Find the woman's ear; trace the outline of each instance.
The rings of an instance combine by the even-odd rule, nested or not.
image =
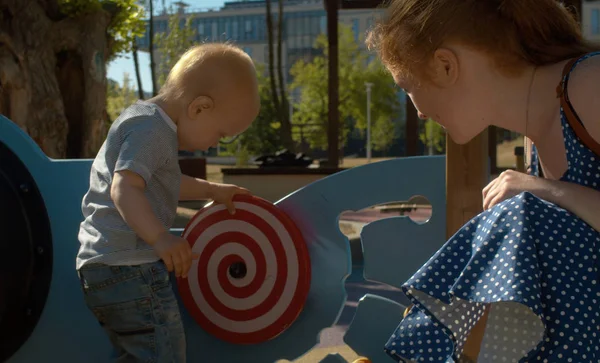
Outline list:
[[[447,87],[453,85],[457,81],[459,74],[459,63],[458,58],[455,52],[447,48],[440,48],[435,51],[432,61],[431,67],[435,84],[441,87]]]

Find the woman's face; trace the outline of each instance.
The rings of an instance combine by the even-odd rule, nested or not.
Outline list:
[[[484,85],[483,72],[468,57],[468,53],[461,50],[440,49],[434,54],[433,58],[429,63],[430,79],[424,80],[407,80],[394,75],[394,82],[408,94],[416,108],[421,119],[432,119],[444,127],[454,142],[461,144],[465,144],[482,132],[490,123],[485,111],[490,105],[488,93]]]

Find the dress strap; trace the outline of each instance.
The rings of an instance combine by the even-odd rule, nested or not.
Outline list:
[[[587,131],[577,113],[570,102],[567,90],[570,75],[574,68],[582,61],[592,56],[600,54],[600,52],[593,53],[589,53],[577,58],[570,60],[564,67],[561,81],[557,87],[557,95],[560,99],[560,103],[566,119],[576,135],[581,141],[582,143],[596,154],[600,156],[600,143],[596,142]]]

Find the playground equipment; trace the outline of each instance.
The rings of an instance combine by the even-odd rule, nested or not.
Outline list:
[[[432,215],[427,224],[419,225],[404,217],[387,218],[368,224],[361,232],[365,278],[399,287],[444,243],[446,231],[445,181],[445,157],[437,156],[397,159],[371,164],[337,173],[306,186],[277,202],[276,207],[291,219],[300,231],[310,258],[310,288],[299,316],[280,334],[260,343],[238,344],[221,339],[201,328],[182,301],[181,306],[187,337],[189,362],[216,363],[240,362],[273,363],[281,359],[294,360],[317,346],[320,332],[336,323],[346,300],[344,281],[351,273],[352,265],[349,240],[339,231],[338,216],[345,211],[356,211],[389,202],[406,201],[416,195],[426,196],[432,206]],[[84,303],[75,267],[75,259],[79,246],[77,234],[81,218],[81,200],[88,187],[91,160],[53,160],[46,157],[34,142],[10,120],[0,116],[0,224],[2,234],[0,260],[0,362],[15,363],[48,362],[74,362],[105,363],[112,351],[107,338]],[[390,362],[382,347],[402,317],[403,305],[375,295],[365,295],[359,303],[352,323],[344,337],[345,342],[360,355],[368,356],[373,363]],[[344,359],[333,351],[321,362],[344,363]],[[172,230],[178,235],[183,230]],[[174,280],[177,295],[179,290]]]

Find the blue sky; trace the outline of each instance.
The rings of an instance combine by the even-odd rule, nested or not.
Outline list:
[[[131,54],[127,54],[120,57],[108,64],[107,73],[108,78],[110,78],[122,83],[123,77],[125,73],[129,73],[129,76],[133,82],[134,87],[137,89],[137,84],[135,80],[135,73],[133,61]],[[149,70],[150,62],[148,53],[140,52],[138,57],[140,62],[140,74],[142,79],[142,83],[144,91],[149,92],[151,91],[151,79]],[[225,0],[183,0],[190,5],[190,8],[210,8],[222,6]],[[160,8],[163,0],[155,0],[155,4]],[[174,2],[173,0],[166,0],[167,5]]]

